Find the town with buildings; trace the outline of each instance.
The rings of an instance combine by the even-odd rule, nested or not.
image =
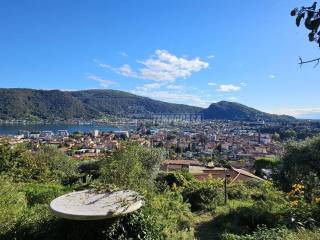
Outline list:
[[[71,133],[67,130],[30,132],[28,131],[19,131],[18,135],[8,136],[1,136],[2,140],[6,139],[12,144],[22,143],[23,142],[30,143],[34,146],[49,145],[58,148],[72,159],[78,161],[99,159],[100,154],[111,153],[118,149],[122,141],[134,141],[145,147],[161,148],[165,150],[167,161],[163,162],[162,170],[169,171],[176,170],[187,169],[196,176],[202,178],[207,169],[200,169],[211,167],[211,175],[214,167],[217,170],[226,164],[234,169],[240,169],[244,170],[248,173],[252,170],[255,160],[261,158],[272,158],[280,155],[283,150],[283,144],[277,133],[265,133],[282,125],[278,123],[250,122],[225,121],[184,121],[170,122],[166,121],[160,122],[145,121],[139,120],[135,127],[131,127],[126,130],[104,132],[97,130],[84,133],[80,132],[75,132]],[[307,129],[311,127],[306,125],[296,124],[299,129]],[[315,131],[313,126],[311,131]]]

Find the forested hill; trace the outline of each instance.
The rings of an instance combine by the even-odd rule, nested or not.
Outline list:
[[[82,118],[87,119],[98,118],[104,115],[128,116],[145,115],[156,113],[197,113],[202,111],[202,108],[179,104],[175,104],[163,102],[117,90],[96,90],[74,91],[46,90],[22,89],[0,89],[0,119],[22,119],[35,118],[46,119],[54,119],[58,118],[63,119]]]
[[[203,110],[203,114],[205,119],[222,119],[220,120],[226,119],[238,121],[257,121],[261,120],[268,121],[290,121],[296,118],[286,115],[278,115],[266,113],[235,102],[219,101],[221,102],[211,104],[208,108]]]
[[[21,89],[0,89],[0,119],[6,120],[15,119],[71,119],[78,118],[89,119],[98,118],[107,115],[132,117],[143,116],[150,114],[187,113],[202,113],[205,119],[214,119],[237,120],[249,121],[266,120],[278,120],[285,121],[295,119],[288,116],[283,116],[268,114],[240,104],[224,101],[210,105],[208,109],[186,105],[163,102],[121,91],[113,90],[95,90],[73,91],[47,90]]]

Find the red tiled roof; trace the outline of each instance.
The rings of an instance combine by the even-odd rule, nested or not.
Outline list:
[[[199,161],[195,160],[167,160],[163,162],[163,165],[191,165],[200,166],[202,165]]]

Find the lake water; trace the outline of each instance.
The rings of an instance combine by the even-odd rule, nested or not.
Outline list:
[[[33,132],[31,131],[52,131],[55,133],[59,130],[66,130],[70,133],[72,133],[76,131],[79,131],[85,133],[90,132],[94,130],[98,130],[102,132],[105,132],[121,130],[128,130],[134,128],[133,126],[122,126],[120,127],[112,126],[105,124],[68,124],[61,123],[57,124],[0,124],[0,135],[17,135],[20,130]]]

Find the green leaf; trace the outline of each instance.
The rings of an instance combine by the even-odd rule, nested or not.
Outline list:
[[[301,13],[297,16],[296,20],[296,24],[299,28],[301,21],[303,17],[304,19],[305,13]]]

